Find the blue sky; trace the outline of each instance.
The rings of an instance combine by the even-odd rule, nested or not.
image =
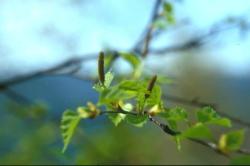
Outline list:
[[[0,43],[1,53],[0,64],[1,68],[0,73],[0,80],[7,79],[18,75],[40,70],[54,65],[76,54],[80,54],[97,52],[106,47],[112,47],[124,50],[129,49],[134,43],[139,36],[148,21],[154,0],[99,0],[71,1],[63,0],[59,1],[43,0],[36,1],[32,0],[21,1],[19,0],[2,0],[0,6],[0,32],[1,38]],[[187,0],[175,5],[177,21],[187,18],[191,18],[191,25],[181,28],[176,28],[174,33],[169,33],[170,38],[159,40],[158,45],[176,43],[180,42],[186,38],[179,40],[177,37],[191,28],[190,34],[186,34],[187,39],[191,35],[208,30],[211,25],[227,16],[234,15],[240,15],[244,13],[250,14],[250,1],[246,0]],[[199,57],[199,62],[205,62],[203,66],[209,70],[218,70],[224,74],[236,76],[247,75],[250,73],[250,56],[247,50],[250,45],[250,40],[246,37],[242,40],[237,30],[232,30],[224,33],[216,38],[214,42],[210,43],[207,47],[206,55]],[[170,70],[175,64],[176,58],[170,57],[160,58],[161,64],[154,63],[158,69],[168,65]],[[84,68],[82,74],[92,74],[96,71],[87,72]],[[153,62],[159,62],[159,59],[154,59]],[[149,57],[148,61],[152,62]],[[90,65],[94,65],[93,61]],[[89,65],[84,67],[89,68]]]

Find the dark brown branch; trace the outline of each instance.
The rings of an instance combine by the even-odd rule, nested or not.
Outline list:
[[[150,121],[152,122],[159,127],[166,133],[172,136],[175,136],[180,134],[180,132],[172,130],[173,129],[169,128],[169,126],[165,124],[161,123],[155,119],[150,115],[148,115]]]

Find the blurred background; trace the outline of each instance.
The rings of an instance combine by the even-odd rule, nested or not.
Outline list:
[[[94,120],[87,120],[81,123],[66,153],[62,155],[61,150],[63,145],[60,133],[60,120],[62,112],[69,108],[73,109],[80,105],[84,105],[88,101],[96,102],[98,98],[97,93],[91,89],[94,82],[87,80],[97,75],[95,58],[90,58],[80,63],[80,69],[73,74],[68,74],[72,67],[61,71],[46,73],[35,75],[41,71],[46,71],[74,57],[96,57],[97,53],[102,50],[110,50],[127,51],[135,46],[150,20],[155,0],[62,0],[58,1],[44,0],[0,0],[0,85],[5,85],[11,83],[7,90],[0,86],[0,119],[1,123],[0,132],[0,164],[7,164],[228,164],[226,159],[207,148],[190,142],[184,142],[180,153],[171,138],[150,123],[143,128],[135,128],[125,124],[115,127],[105,116]],[[165,94],[191,101],[195,99],[208,103],[215,103],[218,110],[243,121],[249,122],[250,114],[250,56],[249,52],[250,42],[250,1],[246,0],[171,0],[175,23],[165,26],[160,34],[152,40],[149,54],[143,61],[144,67],[152,73],[159,74],[173,78],[174,83],[163,88]],[[131,70],[130,65],[118,58],[112,69],[117,75]],[[189,109],[195,109],[195,107],[170,99],[165,100],[169,106],[181,105]],[[248,127],[235,124],[236,128],[247,128],[245,147],[250,149]],[[32,78],[12,84],[12,80],[34,74]]]

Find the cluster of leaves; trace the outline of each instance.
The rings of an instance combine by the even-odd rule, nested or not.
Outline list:
[[[153,26],[155,28],[164,30],[165,29],[170,25],[171,25],[175,24],[174,9],[172,4],[166,1],[163,4],[163,9],[161,13],[159,14],[158,18],[154,21]]]
[[[99,59],[98,67],[99,77],[99,82],[92,87],[99,93],[99,99],[96,104],[88,102],[86,106],[77,108],[76,111],[66,110],[63,114],[61,123],[61,127],[64,144],[63,151],[64,153],[78,125],[81,120],[90,118],[92,119],[102,115],[107,115],[114,125],[116,126],[123,122],[131,124],[137,127],[143,127],[147,122],[152,120],[152,117],[162,121],[167,124],[171,132],[167,132],[167,134],[172,135],[177,144],[177,148],[181,149],[181,141],[188,139],[205,140],[203,141],[213,142],[221,153],[228,155],[239,150],[244,140],[244,130],[231,131],[228,133],[222,133],[218,140],[212,131],[212,126],[218,126],[226,128],[230,128],[232,125],[229,119],[219,116],[217,112],[211,107],[206,107],[196,110],[195,112],[195,119],[192,118],[194,115],[183,108],[179,107],[169,108],[165,106],[161,97],[162,93],[161,88],[161,79],[157,80],[157,76],[152,77],[151,79],[134,77],[125,80],[119,81],[114,80],[114,75],[110,71],[105,74],[104,65],[104,54],[101,52]],[[127,53],[128,54],[121,54],[136,69],[140,62],[135,55]]]

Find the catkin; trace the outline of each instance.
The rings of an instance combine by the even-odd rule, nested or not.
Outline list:
[[[99,79],[102,85],[104,85],[105,76],[104,73],[104,53],[102,52],[100,52],[98,62],[98,69]]]
[[[150,93],[151,93],[157,79],[157,75],[154,75],[151,79],[148,84],[147,91]],[[150,95],[150,94],[145,94],[145,99],[147,99]]]

